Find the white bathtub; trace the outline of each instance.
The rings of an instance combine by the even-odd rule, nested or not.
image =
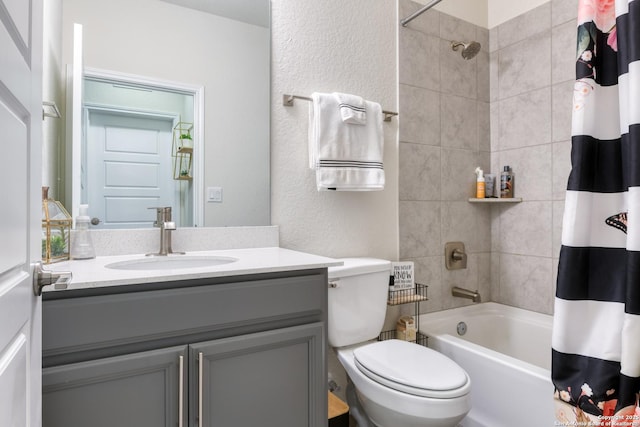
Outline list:
[[[552,316],[542,314],[494,303],[483,303],[470,306],[421,315],[419,321],[420,331],[428,337],[428,346],[447,355],[465,369],[472,381],[471,394],[472,409],[460,425],[464,427],[554,427],[553,388],[550,378]],[[467,328],[466,335],[457,335],[457,324],[465,321]]]

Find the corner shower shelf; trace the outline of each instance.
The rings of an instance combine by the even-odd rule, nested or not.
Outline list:
[[[467,200],[471,203],[487,203],[492,204],[513,203],[518,203],[522,202],[522,198],[470,198]]]
[[[421,302],[428,300],[427,295],[427,290],[428,286],[426,285],[416,283],[414,288],[394,291],[389,290],[387,304],[389,306],[394,306],[412,303],[415,304],[414,312],[416,325],[416,341],[411,341],[420,345],[427,346],[427,336],[420,333],[419,330],[419,307]],[[388,330],[380,333],[377,341],[382,341],[396,338],[396,330]]]

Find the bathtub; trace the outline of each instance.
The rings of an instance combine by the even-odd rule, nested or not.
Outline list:
[[[542,314],[490,302],[421,315],[419,319],[420,332],[428,336],[428,346],[448,356],[466,370],[472,380],[471,395],[472,409],[462,422],[461,427],[554,427],[553,387],[550,378],[552,316]],[[459,322],[466,323],[466,333],[460,336],[457,332]]]

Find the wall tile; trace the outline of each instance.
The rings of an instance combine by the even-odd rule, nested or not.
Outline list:
[[[552,16],[552,26],[562,24],[570,20],[576,21],[577,16],[578,6],[578,0],[551,0]]]
[[[553,252],[552,254],[554,258],[559,258],[562,242],[562,229],[565,201],[554,201],[553,204]]]
[[[492,263],[491,261],[492,257],[491,253],[481,253],[477,254],[478,264],[478,290],[481,296],[482,302],[487,302],[492,300],[491,292],[492,290],[491,274],[492,268]]]
[[[467,263],[467,268],[458,270],[448,270],[443,266],[443,305],[445,309],[459,307],[474,304],[470,299],[451,296],[451,288],[455,286],[461,287],[473,291],[479,290],[479,273],[481,269],[481,258],[480,254],[468,254]],[[486,259],[482,256],[482,260]]]
[[[462,57],[459,51],[453,51],[449,41],[445,40],[440,40],[441,88],[441,92],[456,95],[475,100],[477,97],[477,91],[476,58],[467,60]]]
[[[565,141],[561,142],[553,143],[552,154],[553,163],[552,176],[552,200],[564,200],[565,198],[568,180],[571,170],[571,141]]]
[[[441,13],[434,9],[430,9],[419,17],[413,20],[405,27],[399,26],[399,31],[403,31],[403,28],[416,30],[432,36],[439,37],[440,31],[440,26],[439,21]],[[406,18],[425,5],[409,0],[400,0],[398,4],[399,15],[398,20]]]
[[[514,193],[515,197],[522,197],[525,201],[547,200],[551,200],[552,190],[552,144],[541,145],[523,148],[515,150],[508,150],[500,153],[500,158],[501,166],[510,165],[515,175],[514,184]],[[504,168],[500,167],[500,171]]]
[[[400,142],[399,151],[399,196],[401,201],[421,201],[440,200],[441,190],[441,149],[438,147],[432,147],[419,144],[407,143]]]
[[[500,99],[499,86],[499,57],[498,53],[491,53],[489,61],[489,86],[490,84],[489,92],[491,102],[497,101]]]
[[[503,150],[547,143],[551,141],[551,87],[541,89],[499,101],[498,149]]]
[[[442,268],[444,261],[444,255],[411,259],[414,263],[415,273],[417,283],[428,285],[427,293],[428,301],[420,304],[420,312],[424,313],[442,310],[443,306]],[[412,304],[408,309],[413,310]]]
[[[458,202],[442,202],[442,217],[441,221],[442,229],[442,238],[441,245],[444,250],[444,243],[458,241],[463,242],[467,253],[489,252],[491,248],[491,213],[487,206],[469,203],[468,201],[462,201]]]
[[[400,259],[434,256],[440,255],[441,251],[439,247],[441,233],[440,210],[440,202],[406,201],[401,201],[399,204]]]
[[[476,41],[477,31],[477,26],[473,24],[447,14],[442,13],[440,19],[440,38],[446,41],[452,41],[465,42]]]
[[[477,108],[478,126],[477,134],[478,136],[478,149],[481,151],[491,152],[491,123],[490,121],[491,117],[490,104],[479,100],[476,104]]]
[[[546,3],[538,7],[506,22],[498,26],[498,47],[501,49],[512,44],[539,34],[547,32],[551,29],[551,3]]]
[[[541,33],[534,37],[528,38],[501,50],[498,53],[499,79],[498,84],[500,100],[547,86],[551,83],[551,35],[547,33]]]
[[[561,83],[552,86],[552,141],[563,141],[571,139],[573,102],[574,80]]]
[[[500,248],[503,253],[541,257],[551,257],[552,253],[552,202],[525,202],[512,205],[504,209],[500,221]]]
[[[477,99],[482,101],[489,102],[491,97],[490,83],[491,71],[490,57],[488,52],[482,51],[478,53],[476,62],[477,70]]]
[[[400,141],[405,142],[412,142],[436,146],[440,146],[440,93],[429,90],[402,84],[399,88],[400,96],[399,105],[400,115],[398,120],[400,124],[399,129]]]
[[[399,62],[399,79],[400,83],[435,90],[439,90],[440,86],[440,53],[441,47],[439,38],[425,34],[421,32],[406,28],[400,30],[399,56],[401,59]]]
[[[480,158],[479,154],[473,151],[443,148],[442,153],[442,200],[451,201],[466,201],[470,197],[475,197],[475,168],[479,166],[485,170],[488,168],[489,158]]]
[[[495,27],[489,30],[489,52],[492,53],[498,50],[499,49],[498,40],[498,26]]]
[[[478,145],[477,130],[478,126],[477,109],[476,102],[467,98],[459,97],[451,95],[442,95],[441,100],[442,146],[449,148],[456,148],[472,150],[478,150]]]
[[[492,206],[491,211],[491,247],[491,251],[494,253],[501,252],[500,240],[500,221],[503,210],[508,208],[509,206],[498,206]],[[493,276],[497,278],[499,276]]]
[[[496,102],[491,102],[490,107],[490,137],[491,151],[494,152],[500,149],[500,103]],[[491,170],[496,170],[492,168]]]
[[[575,79],[576,50],[577,36],[576,24],[573,20],[566,23],[552,28],[551,56],[552,68],[552,83],[557,83]]]
[[[475,40],[481,44],[481,51],[488,53],[490,52],[490,31],[487,29],[476,25],[476,36]]]
[[[552,276],[552,259],[536,257],[506,254],[502,254],[500,264],[500,302],[530,310],[547,313],[552,310],[553,300],[553,293],[551,288]]]
[[[499,253],[494,251],[491,257],[491,285],[490,289],[491,301],[501,302],[500,291],[500,259],[501,257]]]

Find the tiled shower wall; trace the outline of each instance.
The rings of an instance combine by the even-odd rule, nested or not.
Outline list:
[[[545,313],[552,313],[566,180],[570,169],[570,143],[572,92],[574,75],[577,0],[554,0],[488,31],[432,9],[399,31],[400,114],[400,258],[416,262],[416,281],[429,284],[429,299],[421,311],[433,311],[469,304],[469,300],[451,297],[450,288],[455,285],[479,291],[484,299]],[[516,196],[523,198],[523,203],[495,206],[468,203],[468,198],[473,196],[475,183],[474,168],[479,166],[498,175],[504,165],[510,165],[516,173]],[[464,241],[469,257],[467,270],[447,271],[444,265],[444,242]],[[468,62],[450,48],[450,40],[478,40],[483,50]],[[420,7],[416,2],[400,0],[400,15],[404,16]]]

